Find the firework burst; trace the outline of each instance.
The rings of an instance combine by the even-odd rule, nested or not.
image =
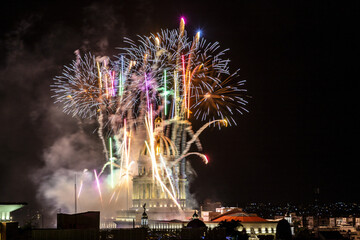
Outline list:
[[[146,133],[143,143],[146,147],[146,164],[151,166],[148,173],[152,178],[155,185],[180,209],[186,206],[180,204],[179,199],[183,199],[185,194],[181,194],[180,178],[184,173],[179,174],[180,166],[188,155],[197,155],[207,164],[208,158],[200,152],[189,152],[191,146],[194,142],[201,152],[202,148],[198,136],[210,125],[226,126],[236,124],[235,114],[247,112],[246,107],[244,81],[237,81],[238,71],[232,74],[229,70],[229,60],[224,57],[228,49],[221,50],[219,42],[211,43],[201,37],[199,32],[193,37],[189,37],[185,29],[185,20],[181,19],[179,30],[162,30],[158,33],[147,36],[139,36],[137,41],[125,38],[126,47],[119,49],[123,52],[113,61],[106,57],[96,57],[88,53],[82,57],[76,51],[76,60],[69,66],[65,66],[62,75],[54,78],[55,82],[52,87],[56,101],[64,104],[64,112],[84,118],[97,118],[99,124],[98,133],[104,147],[106,161],[100,173],[94,172],[101,202],[104,203],[99,178],[106,173],[110,174],[112,192],[109,202],[117,198],[124,184],[130,184],[134,166],[141,163],[134,161],[130,155],[130,145],[132,147],[133,135],[141,127]],[[206,122],[204,126],[194,133],[190,123],[193,118]]]
[[[207,80],[202,81],[203,87],[195,88],[193,89],[194,93],[192,96],[194,103],[191,108],[194,113],[194,117],[203,121],[213,121],[216,119],[226,119],[229,125],[233,124],[236,125],[236,121],[233,116],[237,113],[242,114],[249,111],[245,108],[248,102],[245,99],[246,88],[245,90],[244,87],[245,81],[236,81],[237,72],[226,77],[224,80],[220,81],[221,77],[220,73],[215,77],[207,76]]]

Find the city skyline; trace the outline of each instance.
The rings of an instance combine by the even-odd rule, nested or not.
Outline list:
[[[186,17],[188,32],[193,33],[200,29],[206,39],[212,42],[219,41],[222,48],[229,48],[230,67],[234,70],[240,66],[240,78],[247,80],[246,87],[250,96],[248,107],[250,112],[240,117],[237,127],[224,128],[220,131],[208,128],[200,138],[210,163],[203,167],[201,161],[191,161],[198,176],[190,183],[190,190],[197,200],[211,199],[232,203],[256,201],[290,201],[297,202],[312,201],[314,190],[319,188],[322,201],[360,201],[360,196],[353,187],[356,182],[358,164],[356,160],[355,143],[350,140],[357,135],[356,98],[354,67],[355,58],[351,53],[354,40],[351,36],[351,21],[356,11],[349,6],[339,6],[332,2],[322,3],[289,3],[241,2],[237,7],[230,4],[208,5],[198,3],[178,5],[167,3],[155,4],[145,1],[117,3],[110,1],[104,4],[80,2],[74,5],[60,2],[48,3],[43,1],[33,5],[24,2],[10,3],[2,9],[1,66],[1,123],[3,127],[1,136],[0,189],[6,193],[0,195],[0,201],[25,201],[39,206],[43,203],[36,197],[40,183],[51,171],[46,164],[62,167],[69,165],[80,170],[76,163],[45,162],[46,155],[60,144],[79,143],[79,152],[68,154],[78,159],[96,155],[101,161],[102,151],[100,145],[87,145],[96,142],[96,134],[91,133],[92,129],[86,129],[89,139],[77,139],[79,132],[76,119],[62,113],[61,106],[53,104],[50,89],[54,76],[61,74],[61,68],[75,58],[73,51],[79,49],[101,55],[112,56],[117,53],[116,47],[122,47],[124,37],[132,37],[136,34],[147,34],[167,28],[176,29],[181,16]],[[88,169],[94,168],[94,162],[90,162]]]

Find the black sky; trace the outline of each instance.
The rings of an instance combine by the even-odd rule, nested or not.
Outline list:
[[[44,166],[44,153],[62,134],[76,131],[76,120],[61,113],[59,106],[54,106],[49,87],[53,77],[60,74],[63,65],[68,65],[74,57],[73,51],[77,49],[111,56],[119,52],[114,47],[121,47],[123,38],[158,31],[162,28],[177,28],[180,16],[186,16],[188,33],[201,29],[204,37],[213,42],[218,40],[223,48],[230,48],[229,56],[232,69],[240,68],[241,79],[246,79],[249,96],[249,113],[240,118],[238,126],[220,130],[210,129],[201,136],[205,151],[210,158],[210,164],[205,166],[199,161],[192,161],[198,175],[191,186],[191,190],[200,201],[209,198],[230,204],[243,203],[250,201],[295,202],[307,202],[313,200],[313,189],[319,187],[322,201],[360,201],[360,193],[358,188],[359,164],[357,145],[359,132],[358,103],[358,57],[356,51],[359,41],[355,38],[357,30],[356,17],[359,13],[359,3],[341,3],[337,1],[235,1],[219,1],[215,4],[208,1],[128,1],[9,1],[1,7],[0,70],[0,112],[1,116],[0,149],[0,201],[25,201],[35,205],[42,205],[35,198],[38,184],[33,173]]]

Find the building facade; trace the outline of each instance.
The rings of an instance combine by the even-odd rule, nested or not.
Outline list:
[[[188,220],[192,215],[193,211],[189,206],[189,186],[187,176],[185,158],[179,159],[185,148],[189,132],[190,123],[186,121],[180,124],[177,122],[164,124],[162,119],[159,117],[154,120],[154,144],[156,164],[153,163],[154,158],[149,151],[148,144],[144,144],[139,156],[137,163],[138,170],[137,175],[133,177],[131,206],[129,210],[119,211],[116,219],[118,226],[122,222],[132,222],[133,218],[137,225],[140,221],[142,211],[142,207],[145,203],[149,216],[149,225],[154,220]],[[159,166],[154,169],[154,165]],[[155,170],[159,174],[154,174]],[[161,180],[161,185],[158,180]]]

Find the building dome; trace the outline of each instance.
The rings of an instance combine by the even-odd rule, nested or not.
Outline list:
[[[205,223],[199,219],[194,219],[192,220],[187,224],[187,228],[201,228],[206,227]]]
[[[187,228],[201,228],[206,227],[205,223],[199,219],[199,217],[195,209],[194,215],[193,213],[192,220],[187,224]]]
[[[155,141],[154,145],[155,149],[155,153],[156,155],[160,155],[160,154],[164,157],[174,157],[178,155],[178,153],[177,149],[175,145],[169,138],[165,136],[163,132],[162,123],[163,121],[161,117],[157,117],[154,121],[154,125],[155,129],[154,128]],[[146,156],[148,156],[148,149],[145,143],[144,146],[141,152],[141,155]]]
[[[164,157],[174,157],[178,155],[178,153],[175,145],[169,138],[165,136],[161,133],[160,132],[158,136],[156,136],[154,145],[155,147],[155,153],[156,155],[160,155],[160,154]],[[141,155],[146,156],[148,156],[148,149],[146,145],[147,144],[145,144],[141,153]]]
[[[157,127],[157,125],[162,123],[162,121],[163,121],[161,117],[157,117],[154,121],[155,123],[155,127]]]

